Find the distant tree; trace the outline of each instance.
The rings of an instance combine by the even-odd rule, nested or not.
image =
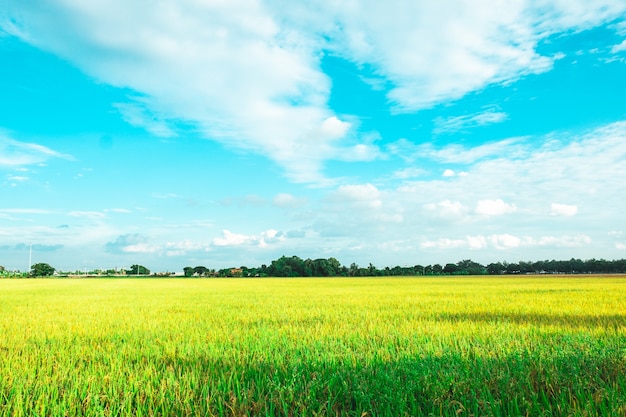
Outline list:
[[[31,266],[30,276],[34,277],[43,276],[50,276],[54,274],[55,270],[56,269],[46,263],[38,263]]]
[[[183,268],[184,276],[187,277],[192,277],[194,273],[194,268],[188,266]]]
[[[456,271],[457,273],[457,265],[452,263],[448,263],[444,266],[443,271],[446,274],[454,274]]]
[[[484,266],[478,263],[468,259],[469,260],[463,260],[457,263],[457,274],[478,275],[486,274],[487,270]]]
[[[208,268],[207,268],[203,266],[197,266],[193,268],[193,273],[198,275],[199,276],[203,276],[209,271]]]
[[[503,273],[506,269],[502,264],[503,263],[497,262],[499,263],[491,263],[487,265],[487,270],[490,275],[499,275]]]
[[[132,275],[148,275],[150,274],[150,270],[145,267],[144,266],[135,264],[131,266],[130,270],[126,270],[127,274]]]

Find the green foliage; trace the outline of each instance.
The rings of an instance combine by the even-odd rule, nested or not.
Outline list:
[[[0,281],[0,351],[0,415],[203,415],[218,416],[247,415],[400,416],[471,416],[623,416],[626,410],[626,318],[626,278],[564,280],[551,278],[453,278],[408,279],[321,279],[179,280],[169,279]]]
[[[135,264],[130,267],[130,270],[126,270],[127,275],[148,275],[150,274],[150,270],[142,265]]]
[[[37,263],[31,266],[30,276],[33,277],[44,277],[53,275],[55,271],[55,268],[46,263]]]

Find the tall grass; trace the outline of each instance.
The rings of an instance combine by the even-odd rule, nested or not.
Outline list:
[[[172,279],[0,280],[0,416],[62,415],[117,416],[187,415],[192,416],[294,415],[398,416],[403,415],[526,416],[626,416],[626,278],[480,278],[176,280]]]

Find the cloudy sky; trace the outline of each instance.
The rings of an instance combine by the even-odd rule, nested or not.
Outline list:
[[[181,270],[185,266],[258,266],[284,255],[306,258],[335,257],[344,264],[387,266],[443,263],[469,259],[480,262],[583,258],[626,258],[626,3],[622,0],[385,1],[165,0],[0,0],[0,266],[27,270],[31,243],[34,262],[47,262],[58,269],[111,268],[140,263],[154,271]]]

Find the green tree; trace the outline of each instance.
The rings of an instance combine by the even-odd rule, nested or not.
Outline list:
[[[448,274],[455,274],[457,271],[457,265],[452,263],[447,263],[443,268],[443,273]]]
[[[38,263],[31,266],[30,276],[34,277],[43,276],[50,276],[54,274],[55,270],[56,269],[46,263]]]
[[[194,268],[188,266],[183,268],[184,276],[187,277],[192,277],[194,273]]]
[[[145,267],[141,265],[140,265],[135,264],[131,266],[130,270],[126,270],[127,274],[132,275],[148,275],[150,274],[150,270]]]
[[[201,277],[203,276],[209,271],[208,268],[207,268],[203,266],[197,266],[193,268],[193,273],[196,274]]]

